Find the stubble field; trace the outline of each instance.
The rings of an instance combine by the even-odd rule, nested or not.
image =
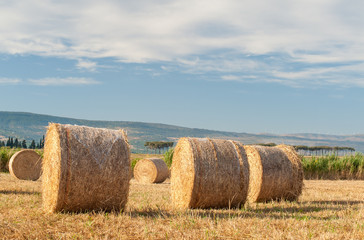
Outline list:
[[[173,210],[169,196],[170,187],[169,180],[162,184],[138,184],[133,178],[131,182],[129,200],[124,212],[105,212],[44,214],[41,207],[41,181],[34,182],[17,180],[7,173],[0,173],[0,238],[5,239],[364,239],[364,181],[348,181],[304,180],[305,187],[303,193],[298,202],[272,202],[255,204],[238,209],[200,210],[177,211]]]

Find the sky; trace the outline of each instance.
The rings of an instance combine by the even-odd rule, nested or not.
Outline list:
[[[108,120],[162,123],[188,127],[237,132],[286,134],[291,133],[364,134],[364,0],[274,0],[157,0],[153,1],[141,0],[130,1],[118,0],[66,0],[62,1],[44,0],[1,0],[0,8],[0,111],[20,111],[91,120]]]

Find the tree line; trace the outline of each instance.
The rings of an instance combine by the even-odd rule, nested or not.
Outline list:
[[[312,147],[300,145],[298,146],[294,146],[297,152],[303,155],[315,156],[322,155],[320,156],[329,155],[339,155],[337,156],[351,155],[355,153],[355,148],[349,147],[344,147],[336,146],[332,147],[328,146],[310,146]]]
[[[316,156],[321,155],[321,156],[333,154],[336,155],[346,155],[355,153],[355,148],[350,147],[346,147],[334,146],[335,147],[327,146],[311,146],[299,145],[295,145],[293,146],[298,153],[302,155],[309,156]],[[270,146],[276,146],[276,144],[274,143],[261,143],[255,145]]]
[[[147,148],[147,152],[150,148],[150,150],[154,150],[155,154],[158,149],[160,155],[162,149],[162,151],[164,151],[168,150],[171,146],[172,148],[174,144],[174,142],[156,141],[152,142],[145,142],[144,146]]]
[[[43,134],[43,137],[36,143],[34,139],[33,139],[29,145],[28,145],[26,140],[19,140],[18,138],[10,137],[9,137],[7,141],[0,141],[0,147],[18,148],[31,149],[42,149],[44,146],[44,142],[45,138]]]

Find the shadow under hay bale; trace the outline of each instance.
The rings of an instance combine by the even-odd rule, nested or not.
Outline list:
[[[9,162],[9,170],[10,174],[18,179],[25,180],[30,180],[34,181],[38,180],[41,174],[41,169],[42,159],[40,155],[33,150],[25,149],[27,150],[22,150],[14,154],[11,158]]]
[[[303,175],[302,164],[297,154],[293,148],[285,145],[281,145],[276,147],[252,146],[244,146],[247,155],[250,168],[250,174],[248,195],[247,200],[249,203],[256,202],[263,202],[273,200],[278,200],[283,199],[292,201],[297,199],[302,192],[303,180]]]
[[[140,183],[161,183],[165,181],[169,176],[169,170],[166,164],[162,159],[156,158],[145,158],[147,159],[142,159],[138,161],[134,168],[134,178]]]
[[[43,203],[43,207],[47,212],[66,211],[73,211],[102,210],[108,211],[113,210],[119,211],[123,210],[128,198],[130,174],[131,174],[129,146],[127,142],[127,138],[123,131],[78,126],[55,124],[50,124],[46,136],[44,151],[42,186]]]
[[[201,139],[195,138],[181,138],[178,143],[175,149],[172,163],[171,176],[171,193],[172,201],[175,207],[180,209],[195,208],[221,208],[238,207],[246,201],[248,181],[247,162],[244,149],[241,144],[226,140],[210,139],[205,138]]]

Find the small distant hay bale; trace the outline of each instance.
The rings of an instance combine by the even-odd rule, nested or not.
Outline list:
[[[302,192],[303,176],[302,164],[294,149],[285,145],[281,145],[276,147],[254,146],[244,146],[248,159],[250,170],[249,188],[247,200],[249,203],[256,202],[264,202],[272,200],[278,200],[282,199],[291,201],[296,200]]]
[[[38,180],[41,174],[41,169],[42,159],[40,155],[33,150],[25,149],[27,150],[22,150],[14,154],[11,158],[9,162],[9,170],[10,174],[18,179],[25,180],[30,180],[34,181]]]
[[[137,162],[134,168],[134,177],[138,182],[143,183],[161,183],[165,181],[169,176],[169,170],[166,164],[162,159],[156,158],[144,158],[146,159],[142,159]]]
[[[247,162],[244,148],[239,144],[232,141],[202,138],[203,139],[193,138],[181,138],[178,142],[175,148],[173,157],[171,173],[171,196],[174,207],[178,209],[199,208],[219,208],[238,207],[245,203],[248,183]]]
[[[129,146],[127,140],[126,134],[120,130],[113,130],[80,126],[54,124],[50,124],[46,136],[44,149],[42,194],[43,196],[43,207],[47,212],[68,211],[73,211],[78,212],[92,210],[103,210],[107,211],[114,210],[118,211],[123,210],[126,203],[129,191],[129,183],[131,171]]]

